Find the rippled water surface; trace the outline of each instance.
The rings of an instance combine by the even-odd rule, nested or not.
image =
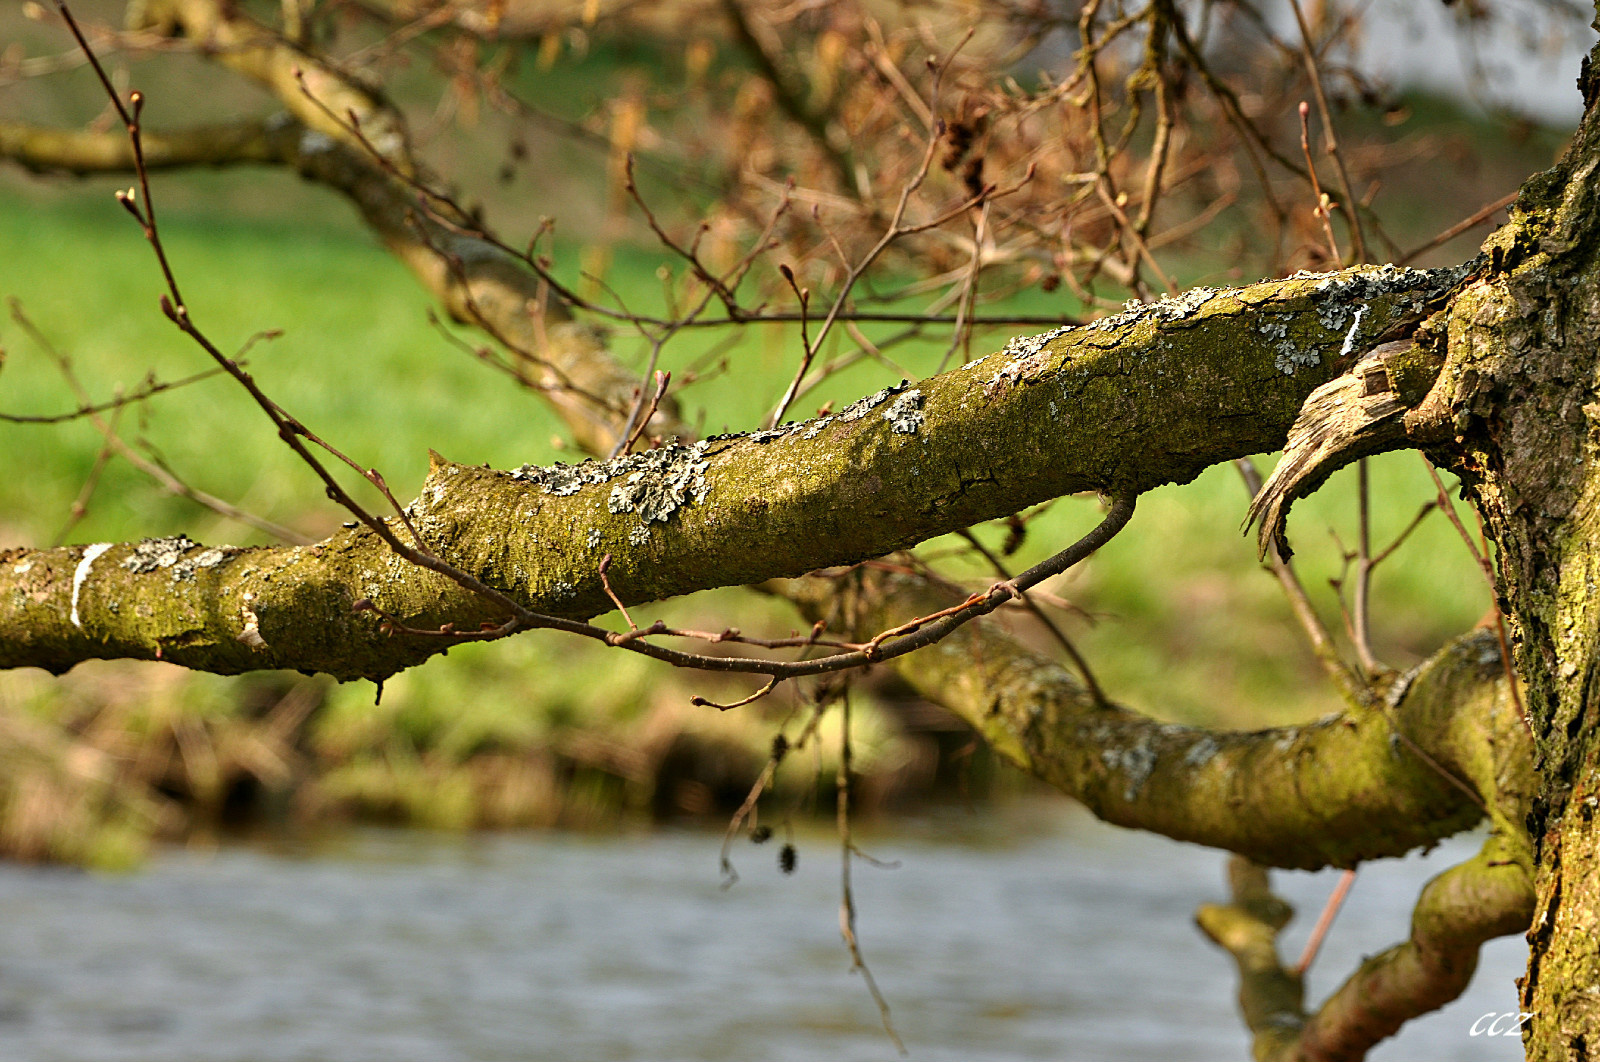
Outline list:
[[[716,835],[674,832],[601,838],[554,834],[466,837],[369,831],[307,852],[230,846],[209,854],[169,852],[135,875],[105,878],[60,870],[0,867],[0,1058],[8,1062],[278,1062],[487,1062],[491,1060],[821,1062],[897,1058],[839,941],[837,844],[821,836],[801,838],[798,873],[779,875],[774,844],[736,848],[742,881],[719,888]],[[1244,1061],[1249,1049],[1235,1010],[1232,965],[1191,926],[1196,903],[1223,897],[1218,854],[1102,826],[1073,811],[1035,809],[1026,815],[951,815],[872,840],[871,850],[898,868],[855,867],[862,944],[914,1060]],[[1364,867],[1312,981],[1313,995],[1325,994],[1361,957],[1403,938],[1419,884],[1474,849],[1465,839],[1420,859]],[[1522,1057],[1518,1040],[1469,1036],[1478,1015],[1513,1010],[1523,944],[1517,938],[1492,944],[1468,997],[1407,1029],[1373,1059],[1507,1062]],[[1277,880],[1301,911],[1287,944],[1297,951],[1335,876],[1287,874]]]

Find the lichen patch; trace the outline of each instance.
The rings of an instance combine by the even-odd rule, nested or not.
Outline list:
[[[1157,763],[1158,753],[1147,743],[1142,741],[1123,749],[1108,748],[1102,751],[1101,760],[1107,767],[1122,771],[1125,781],[1123,799],[1130,804],[1134,801],[1151,775]]]
[[[1121,312],[1097,320],[1085,327],[1100,331],[1109,331],[1147,319],[1164,323],[1171,323],[1190,317],[1221,292],[1220,288],[1196,287],[1151,303],[1145,303],[1134,300],[1127,302]]]
[[[174,582],[192,578],[198,570],[213,567],[223,561],[234,551],[230,548],[203,548],[184,534],[156,539],[146,539],[137,544],[121,566],[126,570],[136,573],[147,573],[169,568]]]
[[[892,432],[898,434],[915,434],[924,424],[925,419],[922,409],[924,397],[919,390],[913,389],[899,395],[882,414],[882,418],[889,423]]]
[[[635,513],[646,523],[667,521],[673,513],[685,505],[703,500],[709,489],[704,477],[709,462],[704,461],[705,443],[694,447],[666,446],[631,456],[638,468],[628,473],[625,482],[613,487],[607,503],[608,510],[613,513]]]
[[[532,483],[548,494],[570,496],[586,486],[604,484],[620,478],[624,481],[613,486],[606,505],[611,513],[635,513],[645,522],[666,522],[680,507],[703,500],[709,490],[704,474],[709,466],[705,456],[713,441],[705,440],[686,447],[674,441],[641,453],[625,455],[605,462],[587,461],[577,465],[557,464],[547,468],[526,464],[510,473],[512,478]]]
[[[1047,347],[1050,342],[1073,329],[1064,326],[1047,332],[1030,336],[1012,337],[1001,352],[1001,363],[985,385],[985,395],[992,395],[1000,388],[1037,375],[1048,361]]]
[[[199,544],[180,534],[164,538],[146,539],[137,544],[121,566],[126,570],[136,573],[147,573],[163,568],[170,568],[191,550],[199,548]]]
[[[577,465],[567,465],[559,462],[549,468],[526,464],[510,473],[513,479],[524,480],[539,486],[544,493],[560,496],[569,496],[578,492],[583,486],[602,483],[609,478],[605,464],[590,460]]]
[[[863,397],[840,411],[837,419],[843,422],[852,422],[860,420],[867,416],[872,410],[908,388],[909,381],[903,380],[897,385],[886,387],[871,395]]]

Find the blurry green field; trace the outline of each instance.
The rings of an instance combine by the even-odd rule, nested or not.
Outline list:
[[[418,488],[430,446],[456,460],[507,467],[574,456],[554,448],[561,427],[536,399],[441,340],[426,319],[427,301],[405,272],[334,203],[315,210],[314,224],[253,210],[240,219],[218,204],[272,191],[276,179],[252,175],[191,176],[163,218],[168,245],[197,321],[225,346],[239,345],[258,329],[283,329],[283,337],[256,347],[251,368],[270,395],[358,460],[381,469],[403,498]],[[1092,629],[1070,619],[1113,694],[1170,718],[1234,722],[1305,717],[1333,707],[1271,578],[1259,570],[1239,528],[1245,497],[1234,469],[1218,467],[1190,486],[1164,488],[1144,498],[1134,525],[1061,590],[1100,619]],[[136,386],[148,371],[170,380],[206,367],[202,356],[157,311],[158,276],[139,234],[99,184],[42,185],[10,179],[0,203],[0,294],[16,297],[99,397]],[[124,435],[147,440],[186,481],[316,536],[343,520],[237,389],[219,379],[155,399],[123,419]],[[1452,529],[1434,516],[1378,575],[1375,622],[1382,656],[1399,665],[1411,663],[1484,613],[1489,596]],[[49,427],[0,424],[0,449],[12,474],[0,481],[0,545],[49,543],[94,463],[100,439],[87,423]],[[159,491],[123,463],[112,462],[73,541],[93,541],[185,532],[206,541],[259,541],[261,536]],[[470,703],[486,658],[508,654],[538,672],[539,697],[581,703],[595,693],[590,669],[616,673],[582,646],[542,644],[459,653],[391,686],[388,703],[403,703],[412,684],[438,702]],[[709,430],[755,427],[791,372],[793,344],[770,328],[750,331],[729,354],[730,372],[684,391],[689,413]],[[1326,580],[1340,569],[1330,530],[1354,544],[1353,474],[1345,473],[1294,513],[1300,567],[1331,625],[1340,623]],[[6,319],[0,329],[8,356],[0,381],[0,409],[10,414],[68,410],[74,402],[49,360]],[[1418,457],[1408,452],[1375,461],[1375,543],[1385,543],[1432,493]],[[1042,556],[1094,519],[1092,502],[1067,499],[1034,525],[1018,563]],[[658,256],[623,249],[609,281],[640,304],[659,291]],[[881,386],[887,371],[866,365],[841,375],[799,412]],[[690,333],[667,348],[666,366],[681,370],[717,338]],[[733,591],[690,610],[731,619],[752,605]],[[939,352],[906,355],[912,371],[928,371]],[[770,623],[790,622],[766,604],[754,606]],[[562,269],[575,274],[576,253],[565,253]],[[496,708],[515,727],[516,706]],[[640,683],[666,679],[645,667]]]

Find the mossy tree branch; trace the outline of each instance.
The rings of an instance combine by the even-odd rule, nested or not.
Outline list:
[[[1375,705],[1352,705],[1342,714],[1303,725],[1245,733],[1164,724],[1126,708],[1098,703],[1071,673],[987,623],[971,626],[893,665],[903,680],[974,727],[1002,756],[1081,802],[1104,821],[1242,854],[1262,864],[1299,869],[1353,866],[1365,860],[1400,855],[1469,827],[1485,815],[1516,832],[1535,787],[1528,734],[1506,691],[1504,672],[1493,632],[1475,631],[1453,642]],[[945,597],[918,578],[868,575],[839,597],[812,579],[785,588],[813,618],[828,618],[853,633],[875,630],[894,614],[934,610]]]
[[[605,552],[615,555],[610,583],[626,603],[657,600],[715,586],[743,584],[863,560],[1069,493],[1099,490],[1129,497],[1166,482],[1186,482],[1214,463],[1278,446],[1307,392],[1342,366],[1358,302],[1371,336],[1411,327],[1455,281],[1451,272],[1360,269],[1223,290],[1202,290],[1083,327],[1038,336],[910,389],[888,388],[834,416],[768,432],[710,440],[573,471],[505,473],[437,461],[410,515],[440,557],[539,613],[581,618],[611,610],[597,567]],[[447,646],[447,640],[385,635],[353,605],[363,597],[408,627],[469,629],[506,618],[441,579],[412,569],[363,527],[305,549],[231,550],[175,581],[166,570],[140,573],[133,546],[115,547],[102,559],[73,548],[15,553],[0,568],[0,666],[38,665],[59,671],[90,657],[161,658],[221,674],[278,666],[381,679]],[[251,615],[264,645],[247,636]]]

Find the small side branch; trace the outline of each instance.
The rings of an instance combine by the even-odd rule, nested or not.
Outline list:
[[[1240,999],[1245,1019],[1254,1039],[1254,1058],[1266,1062],[1360,1062],[1374,1046],[1396,1033],[1405,1022],[1443,1007],[1464,992],[1475,970],[1482,945],[1493,938],[1527,931],[1535,909],[1532,884],[1513,843],[1496,831],[1473,858],[1436,876],[1424,889],[1414,909],[1410,939],[1366,961],[1312,1014],[1303,1010],[1303,986],[1298,973],[1283,966],[1276,954],[1276,938],[1291,910],[1269,892],[1266,871],[1236,857],[1230,864],[1234,898],[1228,905],[1207,905],[1196,915],[1203,932],[1233,955],[1241,976]]]
[[[1268,870],[1236,855],[1228,863],[1231,903],[1202,906],[1196,915],[1196,923],[1212,941],[1229,952],[1235,961],[1240,978],[1239,1005],[1254,1042],[1252,1054],[1257,1061],[1292,1058],[1305,1022],[1303,981],[1300,976],[1284,966],[1277,953],[1277,936],[1293,917],[1293,909],[1271,892]]]

